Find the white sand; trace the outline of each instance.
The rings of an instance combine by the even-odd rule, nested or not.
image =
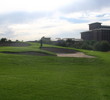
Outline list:
[[[57,53],[57,56],[60,57],[76,57],[89,58],[96,58],[94,56],[90,56],[85,54],[81,52],[76,52],[78,53],[71,53],[67,54]]]

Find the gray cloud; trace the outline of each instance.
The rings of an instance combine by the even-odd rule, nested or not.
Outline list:
[[[62,12],[67,13],[76,12],[85,11],[83,12],[90,11],[96,11],[100,10],[104,8],[110,7],[110,0],[77,0],[74,4],[74,2],[62,8],[61,9]]]
[[[26,37],[31,35],[29,34],[33,34],[34,33],[29,32],[31,33],[23,33],[22,35],[18,32],[17,34],[13,34],[15,33],[15,30],[11,29],[9,26],[12,24],[21,24],[21,25],[25,23],[32,22],[35,20],[42,18],[46,18],[51,19],[51,17],[58,18],[61,20],[65,20],[69,22],[70,23],[84,23],[89,21],[89,17],[91,17],[88,13],[88,12],[92,12],[100,10],[105,8],[109,8],[110,4],[110,0],[76,0],[76,2],[74,3],[72,3],[57,10],[62,14],[62,15],[58,15],[57,17],[56,13],[54,17],[54,14],[58,11],[49,12],[29,12],[31,13],[27,12],[18,12],[4,13],[6,14],[1,13],[0,16],[0,37],[14,38],[12,39],[19,37],[19,38],[23,36]],[[61,31],[62,34],[57,35],[57,36],[61,37],[65,36],[63,37],[75,37],[73,36],[78,37],[80,36],[79,32],[80,34],[80,27],[79,30],[76,31],[77,30],[70,31],[68,35],[68,32],[63,32]],[[86,16],[88,17],[84,18],[82,17],[78,18],[67,18],[64,16],[69,13],[74,13],[72,12],[85,12],[82,14],[87,14]],[[107,12],[105,12],[105,14],[102,13],[99,15],[94,16],[101,21],[110,20],[109,18],[110,14],[109,16]],[[45,29],[50,29],[58,26],[54,25],[56,26],[49,24],[51,25],[44,26],[42,27],[41,25],[42,30]],[[37,34],[44,34],[44,32],[40,32]],[[65,13],[63,16],[62,12]],[[75,32],[73,35],[73,31],[75,31]],[[35,38],[34,34],[33,36],[33,38]],[[56,36],[56,34],[54,35]],[[107,16],[109,17],[106,17]],[[53,34],[52,35],[53,37]]]
[[[14,38],[17,36],[13,33],[15,33],[13,29],[9,28],[10,25],[15,24],[21,24],[21,25],[25,23],[31,22],[37,19],[50,16],[51,13],[49,12],[35,12],[31,13],[27,12],[12,12],[10,13],[0,14],[0,38],[5,37],[10,38]]]
[[[47,17],[51,14],[48,12],[49,13],[45,12],[36,12],[32,13],[24,12],[11,12],[13,13],[0,14],[0,24],[8,24],[6,25],[11,24],[20,24],[32,21],[36,19],[38,19],[43,17]]]

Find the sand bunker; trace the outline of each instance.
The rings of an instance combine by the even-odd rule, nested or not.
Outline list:
[[[42,47],[41,49],[45,50],[56,53],[58,57],[76,57],[89,58],[96,58],[94,56],[90,56],[85,54],[82,52],[76,51],[78,50],[68,49],[62,48],[48,47]]]
[[[56,53],[57,56],[60,57],[76,57],[89,58],[96,58],[94,56],[90,56],[83,53],[84,52],[75,51],[77,50],[67,49],[60,48],[50,47],[45,47],[41,48],[41,49]],[[17,52],[4,51],[0,52],[0,53],[13,54],[27,55],[40,56],[56,56],[54,55],[49,54],[42,52],[32,51],[18,52]]]
[[[63,54],[59,53],[61,54],[57,53],[58,58],[59,57],[75,57],[88,58],[96,58],[94,56],[90,56],[85,54],[81,52],[78,52],[76,53],[67,54]]]
[[[41,49],[45,50],[56,53],[63,53],[67,54],[70,53],[74,53],[78,52],[78,51],[71,49],[60,48],[52,47],[42,47]]]

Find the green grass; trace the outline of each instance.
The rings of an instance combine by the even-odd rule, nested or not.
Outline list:
[[[3,51],[17,52],[31,51],[36,51],[37,52],[44,53],[52,55],[56,55],[56,54],[48,51],[42,50],[38,47],[40,47],[40,44],[38,43],[28,43],[32,45],[31,46],[21,47],[11,47],[3,46],[5,47],[0,47],[0,52]]]
[[[110,52],[100,52],[94,51],[80,50],[82,51],[88,53],[86,54],[94,55],[97,57],[95,58],[67,58],[51,56],[43,57],[45,56],[42,56],[20,55],[6,54],[0,53],[0,100],[110,100]],[[0,51],[19,51],[17,52],[26,51],[40,51],[38,44],[32,44],[32,46],[26,47],[0,47]],[[40,52],[44,52],[46,51],[42,51]]]

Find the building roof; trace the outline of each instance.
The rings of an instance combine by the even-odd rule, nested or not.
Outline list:
[[[88,25],[95,24],[103,24],[99,22],[95,22]]]

